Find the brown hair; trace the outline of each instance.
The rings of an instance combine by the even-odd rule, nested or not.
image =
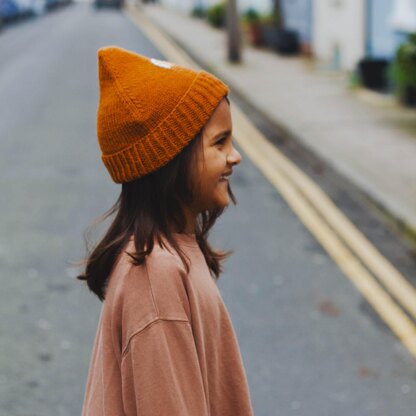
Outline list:
[[[190,143],[176,157],[163,167],[145,176],[131,182],[123,183],[120,195],[112,207],[89,226],[84,234],[84,238],[88,252],[88,234],[106,219],[115,214],[114,218],[104,236],[92,251],[80,264],[85,266],[85,272],[77,277],[81,280],[86,280],[90,290],[96,294],[102,302],[105,297],[105,291],[110,274],[118,257],[133,234],[135,242],[135,253],[125,253],[132,258],[133,265],[140,265],[144,263],[148,254],[152,253],[155,237],[161,247],[164,247],[162,236],[166,239],[176,251],[180,257],[187,272],[189,272],[189,259],[180,248],[173,236],[171,226],[174,225],[179,232],[184,232],[186,221],[182,206],[190,206],[194,196],[195,185],[191,180],[195,173],[196,159],[201,156],[203,128]],[[234,252],[232,251],[218,251],[213,249],[208,242],[208,233],[218,218],[223,212],[225,208],[217,208],[200,212],[197,217],[195,233],[197,242],[204,256],[211,273],[217,281],[222,270],[222,262]],[[236,199],[228,183],[228,193],[232,202],[236,205]]]

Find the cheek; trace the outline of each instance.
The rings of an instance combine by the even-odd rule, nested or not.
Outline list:
[[[226,164],[226,157],[225,152],[218,149],[213,149],[207,154],[206,159],[206,168],[210,175],[221,175],[221,174],[225,168],[224,167]]]
[[[204,150],[204,157],[205,165],[201,160],[198,164],[197,174],[200,184],[199,189],[203,191],[204,190],[211,190],[219,185],[224,185],[219,182],[220,175],[224,172],[225,167],[226,159],[222,153],[216,148],[210,148]],[[197,190],[198,192],[198,185]]]

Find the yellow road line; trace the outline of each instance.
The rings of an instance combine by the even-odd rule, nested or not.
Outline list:
[[[408,349],[416,359],[416,327],[413,323],[367,270],[356,258],[351,251],[371,270],[405,308],[416,318],[416,292],[411,284],[386,260],[337,208],[320,188],[290,161],[263,136],[233,102],[232,109],[236,139],[244,151],[286,200],[288,204],[331,257]],[[167,59],[178,64],[196,68],[200,68],[188,55],[133,6],[128,6],[126,15],[144,32]],[[344,242],[349,245],[350,249],[345,246]]]
[[[236,109],[235,114],[235,120],[237,125],[242,127],[243,131],[247,133],[251,141],[255,142],[257,147],[261,147],[264,155],[268,155],[279,169],[300,191],[323,217],[327,222],[363,262],[412,316],[416,319],[416,290],[409,282],[368,240],[335,205],[325,193],[306,175],[289,160],[258,131],[242,112]]]
[[[377,312],[408,349],[416,359],[416,327],[413,323],[357,259],[302,195],[280,172],[276,165],[273,148],[268,148],[266,154],[264,147],[260,146],[257,140],[244,127],[243,123],[239,123],[241,115],[239,109],[232,105],[233,118],[236,122],[235,135],[236,139],[244,151],[280,193],[306,227],[310,231],[340,268]]]
[[[138,8],[128,3],[125,9],[123,10],[126,16],[144,32],[162,54],[169,60],[174,63],[196,69],[200,69],[200,66],[185,52],[180,48],[167,36],[139,11]]]

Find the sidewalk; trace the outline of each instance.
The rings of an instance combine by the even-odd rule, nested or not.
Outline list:
[[[204,22],[155,5],[148,5],[140,8],[145,14],[190,52],[210,71],[214,72],[240,94],[299,141],[359,187],[394,216],[416,231],[416,112],[400,107],[392,100],[375,98],[372,94],[363,91],[356,93],[347,89],[345,75],[317,72],[307,60],[298,57],[284,58],[271,51],[261,50],[246,46],[243,55],[243,64],[238,66],[226,62],[225,32],[210,27]]]

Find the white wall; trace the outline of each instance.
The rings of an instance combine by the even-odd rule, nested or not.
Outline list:
[[[412,32],[416,31],[416,0],[393,0],[393,10],[390,23],[392,27],[396,30],[406,32]]]
[[[159,0],[161,4],[173,9],[185,12],[191,11],[193,7],[197,4],[203,4],[205,8],[220,2],[222,0]],[[248,8],[252,7],[256,8],[259,12],[263,13],[267,13],[271,11],[272,0],[237,0],[237,3],[239,11],[242,12]]]
[[[365,54],[365,40],[366,36],[365,23],[365,17],[366,13],[365,0],[314,0],[314,6],[312,32],[312,43],[315,56],[319,59],[331,62],[337,67],[345,69],[353,69],[357,63]]]
[[[195,5],[195,0],[159,0],[159,4],[160,3],[169,8],[172,9],[185,12],[190,12],[188,11],[192,10],[194,3]]]
[[[250,7],[252,7],[259,11],[261,13],[267,13],[271,12],[272,8],[272,0],[237,0],[238,7],[240,11],[244,11]]]
[[[285,28],[296,30],[299,34],[302,42],[309,44],[311,42],[312,12],[312,0],[283,0],[281,3],[283,7],[283,12],[285,20]]]

